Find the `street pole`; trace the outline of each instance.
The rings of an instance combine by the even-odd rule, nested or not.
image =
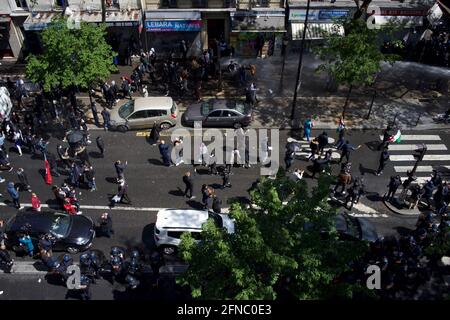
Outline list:
[[[306,35],[306,31],[308,26],[308,20],[310,5],[310,1],[312,0],[308,0],[307,3],[306,15],[305,20],[304,26],[300,51],[299,61],[295,87],[293,100],[291,114],[291,118],[292,122],[294,122],[295,116],[296,105],[298,89],[300,80],[300,76],[302,68],[302,64],[304,48]]]
[[[422,161],[425,154],[427,150],[427,146],[423,143],[422,144],[422,148],[417,151],[419,151],[419,155],[417,160],[411,172],[410,171],[410,176],[414,176],[415,173],[417,169],[419,163]]]
[[[282,42],[283,40],[283,55],[282,68],[281,72],[280,85],[282,86],[284,78],[285,62],[286,58],[287,50],[288,41],[286,36],[284,36]]]
[[[219,41],[216,40],[217,55],[218,65],[219,74],[218,87],[218,91],[221,92],[222,90],[222,80],[221,65],[220,61],[221,57],[220,46]]]

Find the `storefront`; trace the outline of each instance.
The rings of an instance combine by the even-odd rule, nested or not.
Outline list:
[[[141,46],[140,41],[140,33],[143,29],[142,22],[142,17],[141,10],[137,10],[115,11],[107,11],[106,15],[107,35],[107,40],[115,52],[118,52],[119,57],[123,59],[128,47],[133,48],[137,54]],[[27,18],[23,25],[27,39],[32,40],[38,38],[36,34],[45,29],[53,19],[62,13],[57,12],[36,12]],[[84,11],[74,13],[71,18],[74,24],[81,21],[89,23],[100,24],[102,20],[101,12],[97,11]]]
[[[343,27],[336,24],[335,21],[339,19],[347,19],[352,13],[350,8],[328,8],[326,9],[312,9],[309,11],[307,28],[306,32],[305,39],[310,40],[319,40],[324,38],[330,34],[335,34],[344,35]],[[291,9],[289,13],[289,31],[290,37],[293,41],[293,46],[297,47],[302,39],[306,15],[306,9]]]
[[[202,41],[201,37],[202,25],[202,20],[201,13],[197,11],[165,11],[160,10],[154,11],[146,12],[145,26],[146,34],[145,45],[147,50],[154,48],[156,52],[166,54],[174,51],[177,55],[181,55],[180,46],[182,40],[184,40],[188,48],[188,56],[199,55],[202,51]]]
[[[230,43],[234,48],[236,56],[253,57],[257,56],[260,49],[262,57],[281,54],[282,41],[286,32],[285,25],[285,13],[284,9],[277,10],[272,8],[265,10],[261,9],[255,10],[230,12],[232,28],[230,38]]]

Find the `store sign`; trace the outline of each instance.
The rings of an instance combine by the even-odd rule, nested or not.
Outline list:
[[[197,20],[152,20],[150,21],[145,21],[146,30],[149,32],[159,32],[164,31],[162,32],[170,31],[168,32],[185,31],[194,31],[196,32],[201,31],[201,21]]]
[[[381,8],[381,15],[386,16],[426,16],[427,12],[427,10],[417,9],[393,9]]]
[[[118,21],[116,22],[106,22],[106,25],[109,27],[135,27],[139,26],[140,21]],[[99,22],[98,24],[100,24]]]
[[[314,9],[309,11],[308,20],[311,21],[330,21],[334,19],[343,18],[348,17],[350,10],[346,9],[322,9],[318,10]],[[289,15],[289,20],[304,21],[306,17],[306,10],[302,9],[291,9]]]

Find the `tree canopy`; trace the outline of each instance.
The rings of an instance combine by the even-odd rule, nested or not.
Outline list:
[[[318,66],[317,71],[325,71],[329,73],[336,82],[351,85],[358,85],[356,84],[370,85],[374,82],[376,75],[381,70],[381,62],[385,61],[392,62],[398,59],[398,56],[391,54],[383,54],[380,50],[379,35],[379,30],[368,28],[367,23],[360,19],[352,20],[335,22],[335,28],[342,26],[346,32],[346,36],[341,36],[339,33],[335,32],[328,35],[323,46],[316,48],[316,52],[319,56],[325,62]]]
[[[281,172],[275,180],[262,179],[256,188],[250,192],[253,206],[248,207],[236,202],[231,205],[230,216],[235,219],[235,234],[229,234],[210,221],[204,225],[201,242],[196,242],[189,233],[183,234],[180,249],[181,258],[189,264],[188,270],[178,278],[178,284],[190,286],[193,297],[205,299],[274,299],[278,298],[319,299],[340,296],[352,297],[352,286],[335,281],[337,276],[349,269],[349,265],[366,251],[368,244],[340,240],[334,225],[335,210],[328,205],[327,200],[330,183],[330,176],[320,176],[318,187],[309,193],[305,181],[295,182]]]
[[[31,55],[27,58],[26,75],[31,81],[42,84],[44,91],[48,92],[54,87],[60,87],[62,90],[72,86],[78,86],[82,88],[88,88],[95,80],[106,80],[112,72],[116,71],[116,67],[113,63],[113,58],[116,54],[112,50],[105,40],[106,31],[106,25],[101,25],[89,24],[85,22],[81,22],[76,28],[69,28],[67,18],[62,17],[53,21],[42,34],[42,39],[44,50],[43,54],[39,55]]]

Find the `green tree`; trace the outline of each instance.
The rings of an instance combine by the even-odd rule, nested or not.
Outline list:
[[[42,36],[44,51],[42,55],[31,55],[27,57],[26,76],[34,82],[42,84],[45,91],[48,92],[55,87],[59,87],[63,89],[73,86],[77,86],[83,89],[87,88],[94,82],[98,80],[105,80],[109,77],[111,73],[117,70],[113,62],[113,58],[116,54],[106,42],[105,38],[106,32],[106,25],[98,25],[82,22],[74,28],[69,28],[67,18],[58,18],[51,23],[47,29],[43,31]]]
[[[235,219],[235,234],[229,234],[218,228],[211,222],[206,223],[203,230],[203,241],[198,243],[188,234],[183,234],[180,249],[181,256],[189,265],[188,270],[178,278],[178,284],[190,286],[193,296],[205,299],[275,299],[285,291],[292,297],[300,299],[320,299],[335,296],[351,297],[355,288],[349,285],[334,283],[336,277],[349,269],[349,263],[359,257],[368,247],[365,243],[350,243],[339,240],[334,225],[335,210],[328,205],[327,200],[330,183],[330,176],[319,177],[319,186],[309,193],[305,182],[295,183],[281,172],[275,180],[263,179],[251,193],[252,207],[248,208],[236,202],[231,205],[230,215]]]
[[[343,109],[342,115],[344,118],[346,109],[352,90],[355,85],[362,85],[369,86],[373,85],[377,74],[381,69],[381,62],[386,61],[392,63],[396,61],[399,57],[393,54],[384,54],[380,51],[379,34],[379,30],[368,28],[366,22],[360,19],[355,20],[335,21],[335,28],[343,27],[345,31],[345,36],[341,36],[337,31],[327,35],[324,45],[316,48],[315,51],[319,56],[325,62],[318,66],[317,71],[325,71],[337,84],[345,84],[349,88]],[[390,33],[393,29],[381,29],[385,32]]]

